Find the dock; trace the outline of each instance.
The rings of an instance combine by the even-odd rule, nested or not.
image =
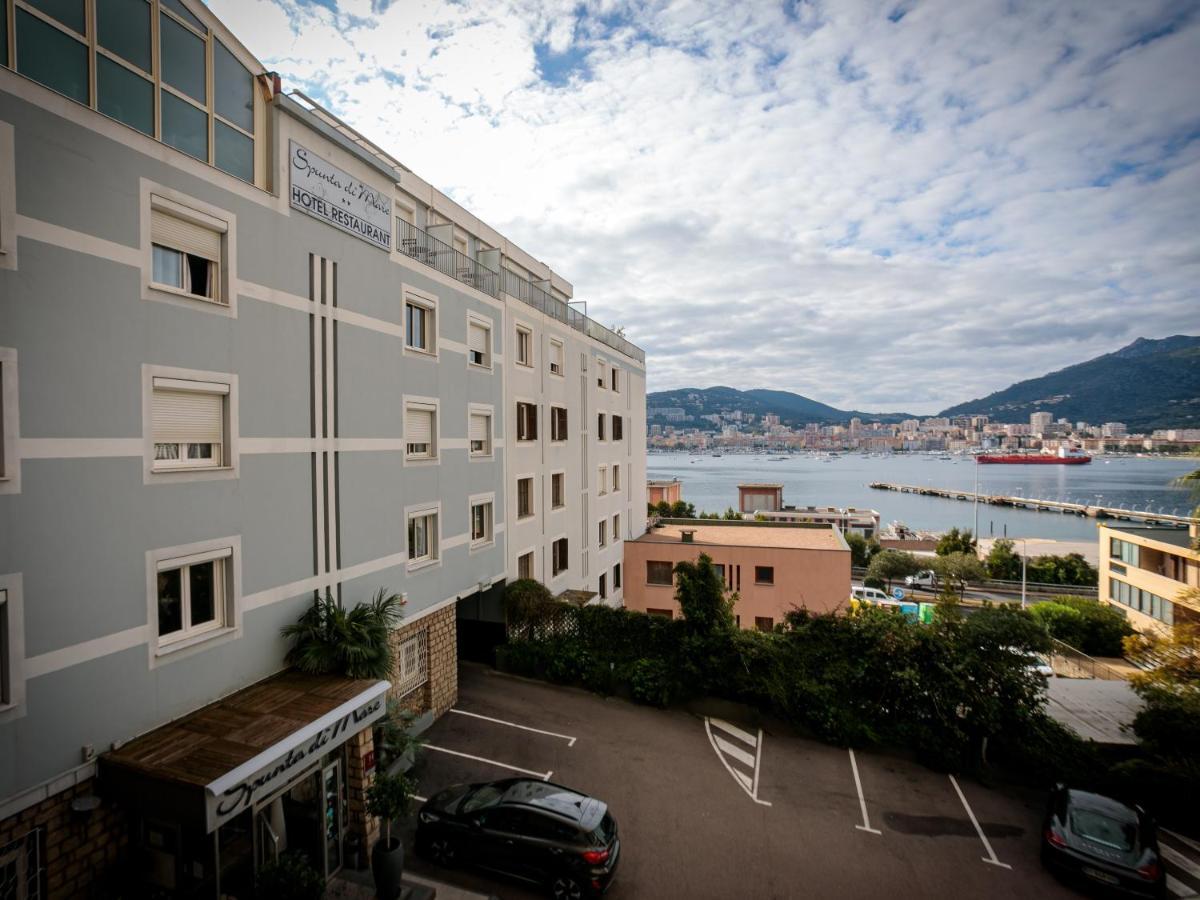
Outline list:
[[[1199,520],[1192,517],[1113,507],[1003,495],[977,493],[967,490],[958,490],[883,482],[873,482],[868,485],[873,489],[916,494],[970,502],[978,502],[990,505],[1077,515],[1082,517],[1142,522],[1146,524],[1179,527],[1187,527]]]

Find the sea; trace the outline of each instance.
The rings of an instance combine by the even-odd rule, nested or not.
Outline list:
[[[683,497],[699,511],[720,512],[738,504],[737,484],[744,482],[782,483],[785,504],[868,508],[879,510],[883,527],[897,520],[917,530],[943,531],[952,527],[974,528],[974,503],[869,488],[871,481],[943,488],[973,490],[977,479],[982,494],[1010,495],[1185,515],[1194,505],[1187,490],[1170,484],[1173,479],[1200,467],[1200,460],[1139,457],[1096,457],[1089,465],[976,465],[971,457],[906,454],[875,456],[856,454],[822,455],[794,454],[780,460],[772,455],[657,453],[648,454],[648,479],[681,479]],[[978,537],[1040,538],[1067,541],[1095,541],[1095,520],[1076,515],[978,505]]]

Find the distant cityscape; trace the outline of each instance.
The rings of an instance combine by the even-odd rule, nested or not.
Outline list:
[[[795,427],[781,423],[780,415],[751,413],[736,410],[693,416],[681,407],[647,407],[648,448],[654,450],[706,450],[716,448],[759,448],[797,450],[855,450],[869,452],[926,451],[960,452],[976,449],[1029,450],[1053,450],[1070,445],[1091,452],[1186,452],[1200,448],[1200,428],[1156,429],[1148,433],[1131,433],[1124,422],[1092,423],[1055,418],[1048,412],[1033,412],[1028,423],[992,423],[986,415],[914,418],[891,424],[852,418],[845,424],[809,423]]]

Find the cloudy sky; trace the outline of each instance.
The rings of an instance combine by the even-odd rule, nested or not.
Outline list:
[[[262,61],[568,279],[594,319],[624,329],[647,353],[651,389],[719,384],[790,389],[844,408],[929,412],[1118,348],[1136,338],[1200,331],[1200,4],[1146,0],[961,0],[888,2],[764,0],[625,3],[558,0],[210,0],[211,7]]]

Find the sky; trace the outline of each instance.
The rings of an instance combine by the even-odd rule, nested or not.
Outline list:
[[[612,0],[210,0],[210,7],[268,68],[333,111],[420,175],[570,281],[592,317],[624,332],[647,353],[649,390],[715,385],[791,390],[842,408],[929,413],[1119,348],[1137,338],[1200,333],[1200,3],[1145,0],[947,0],[623,3]]]

